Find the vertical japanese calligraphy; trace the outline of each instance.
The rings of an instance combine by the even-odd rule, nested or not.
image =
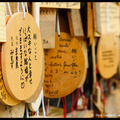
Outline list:
[[[7,25],[7,43],[5,43],[2,47],[2,51],[7,54],[3,56],[2,55],[3,76],[7,90],[8,90],[10,95],[14,98],[18,100],[24,100],[29,98],[33,95],[36,90],[38,86],[41,81],[42,69],[44,63],[43,60],[43,51],[41,38],[39,29],[36,22],[35,21],[32,16],[28,13],[26,13],[26,17],[27,18],[23,19],[23,13],[17,13],[12,16],[11,17]]]

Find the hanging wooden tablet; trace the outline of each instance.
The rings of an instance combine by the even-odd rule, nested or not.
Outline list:
[[[1,92],[0,97],[0,102],[6,105],[13,106],[17,105],[20,101],[13,99],[9,94],[5,87],[2,74],[1,69],[1,49],[2,43],[0,46],[0,94]],[[10,15],[6,16],[6,25],[8,20],[9,20],[10,16],[8,16]]]
[[[7,38],[7,42],[2,45],[2,70],[4,82],[7,89],[7,90],[12,97],[18,100],[25,100],[31,97],[34,93],[38,87],[39,83],[40,81],[41,83],[42,67],[44,63],[43,58],[43,50],[40,32],[38,27],[35,21],[32,16],[28,13],[25,13],[25,18],[22,17],[24,17],[24,13],[17,13],[13,15],[12,15],[7,24],[7,30],[6,28],[7,34],[6,32]]]
[[[97,62],[98,70],[100,74],[103,78],[108,79],[112,77],[112,76],[116,74],[118,65],[119,57],[119,43],[118,38],[115,38],[117,37],[113,34],[108,34],[104,35],[101,35],[101,37],[98,44],[97,51]]]
[[[59,37],[57,33],[56,34],[56,40],[55,49],[53,49],[45,50],[45,77],[43,86],[44,92],[44,96],[50,98],[59,98],[67,95],[71,93],[77,88],[79,83],[80,83],[85,67],[85,62],[83,52],[81,47],[78,41],[75,37],[71,37],[70,34],[69,34],[62,32],[61,32]]]
[[[97,34],[101,34],[101,29],[100,16],[100,6],[99,2],[93,2],[93,12],[94,26],[94,35]]]
[[[0,42],[6,42],[6,33],[5,20],[5,2],[1,2],[0,5]]]
[[[1,102],[0,105],[0,118],[23,118],[24,117],[25,107],[25,103],[22,102],[17,105],[12,107],[11,106],[3,105]]]
[[[85,81],[87,76],[88,62],[88,58],[87,49],[87,45],[86,41],[84,41],[81,39],[79,39],[80,44],[84,54],[85,60],[85,67],[84,71],[83,76],[78,86],[78,88],[81,88],[83,85]]]
[[[84,2],[82,6],[81,7],[81,16],[84,30],[85,37],[87,37],[89,41],[89,43],[88,41],[89,45],[92,45],[93,41],[93,13],[92,2]]]
[[[71,9],[80,9],[81,5],[81,3],[79,2],[40,2],[40,7],[49,8],[58,8]]]
[[[56,9],[45,8],[41,8],[40,11],[40,27],[41,35],[43,43],[43,47],[44,49],[55,48],[55,34],[56,20]]]
[[[120,11],[119,10],[119,6],[113,2],[114,3],[108,2],[109,6],[108,8],[109,10],[108,14],[109,14],[110,29],[110,32],[113,33],[117,36],[119,36],[120,30],[119,25],[120,27],[119,18]],[[100,22],[101,30],[101,34],[98,34],[99,33],[95,33],[96,38],[97,37],[101,37],[99,36],[102,34],[105,34],[107,33],[106,25],[107,27],[107,16],[106,18],[107,14],[107,6],[106,2],[100,2],[96,3],[99,4],[100,8],[100,13],[99,11],[100,17]]]
[[[83,37],[84,36],[82,24],[80,10],[78,9],[72,9],[67,11],[69,23],[69,25],[71,36],[81,37],[82,36]]]
[[[92,45],[93,41],[93,13],[92,2],[87,2],[87,36],[89,39],[89,45]]]
[[[38,97],[34,102],[30,103],[28,103],[28,106],[30,110],[34,112],[38,110],[39,110],[40,104],[41,106],[42,95],[42,91],[41,91]]]

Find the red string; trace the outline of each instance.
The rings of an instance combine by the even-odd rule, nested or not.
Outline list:
[[[66,97],[64,97],[65,105],[64,104],[65,108],[65,115],[64,115],[66,119]]]
[[[66,118],[66,97],[62,97],[63,108],[64,112],[64,118]]]
[[[77,104],[79,97],[80,92],[80,88],[78,88],[77,92],[74,103],[73,107],[75,108],[76,103]],[[77,111],[77,108],[76,109]]]
[[[44,96],[44,100],[45,110],[47,113],[47,107],[46,102],[46,98]]]
[[[37,112],[34,112],[34,116],[36,113]]]
[[[89,98],[85,97],[85,104],[88,108],[89,103],[88,105],[88,99]]]
[[[96,87],[98,87],[98,82],[96,80]]]
[[[97,64],[96,67],[96,74],[98,74]]]

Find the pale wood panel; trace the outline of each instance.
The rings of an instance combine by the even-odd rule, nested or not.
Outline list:
[[[119,33],[120,29],[119,26],[120,26],[119,23],[120,25],[119,20],[120,22],[119,18],[120,14],[119,16],[120,12],[119,14],[119,6],[118,5],[114,3],[108,2],[109,8],[109,13],[110,27],[110,32],[116,34],[114,35],[119,36],[120,34]],[[107,7],[106,2],[102,3],[99,2],[100,12],[100,20],[101,34],[95,32],[94,35],[94,36],[98,37],[102,34],[104,34],[108,33],[107,28],[107,23],[108,25],[107,20],[107,16],[106,18],[107,12]]]
[[[41,8],[40,11],[40,28],[41,34],[43,45],[43,47],[44,49],[55,48],[55,35],[56,21],[56,9],[51,9],[47,8],[45,9]]]
[[[69,26],[72,37],[73,36],[81,37],[82,36],[83,38],[84,34],[82,24],[80,10],[74,9],[69,10],[67,11],[68,15]]]
[[[44,7],[53,8],[59,8],[72,9],[80,9],[80,4],[81,6],[80,2],[40,2],[40,7]]]

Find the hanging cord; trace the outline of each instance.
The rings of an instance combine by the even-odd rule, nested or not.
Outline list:
[[[93,110],[93,97],[91,93],[90,98],[90,110]]]
[[[27,1],[26,3],[25,1],[25,6],[27,13],[29,12],[28,9]]]
[[[19,13],[19,2],[17,2],[17,10]]]
[[[25,7],[23,3],[24,2],[21,2],[24,15],[24,19],[23,17],[24,20],[26,16],[25,10]]]
[[[63,108],[64,112],[64,118],[66,118],[66,97],[62,97]]]
[[[61,99],[62,98],[58,98],[57,108],[59,108],[60,103]]]
[[[50,105],[50,99],[47,99],[47,115],[49,115]]]
[[[77,94],[76,94],[74,102],[73,109],[74,110],[76,104],[76,111],[78,107],[77,104],[79,98],[80,92],[80,88],[77,89]]]
[[[7,16],[7,12],[6,3],[5,1],[5,16]]]
[[[39,108],[36,112],[37,118],[39,117]]]
[[[109,3],[107,1],[106,6],[106,13],[107,11],[106,15],[107,19],[106,17],[107,21],[107,31],[110,35],[110,24],[109,11]]]
[[[44,98],[43,87],[42,90],[42,103],[43,113],[44,117],[46,117],[45,110],[44,102]]]
[[[39,3],[39,13],[41,12],[40,5]],[[40,28],[40,21],[39,23],[39,30]],[[40,14],[39,15],[39,22],[40,20]]]
[[[45,111],[47,114],[47,107],[46,98],[44,96],[44,101]]]
[[[7,2],[8,7],[10,15],[11,17],[12,15],[12,14],[9,2]]]
[[[26,108],[26,118],[29,118],[29,114],[28,105],[27,103],[25,104]]]
[[[60,28],[59,15],[59,10],[57,8],[57,28],[58,36],[60,36]]]

